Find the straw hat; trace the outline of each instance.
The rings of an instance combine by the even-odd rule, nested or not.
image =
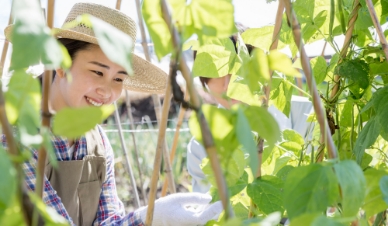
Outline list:
[[[89,14],[98,18],[112,25],[123,32],[129,35],[132,39],[134,44],[136,41],[136,35],[137,31],[136,24],[130,17],[117,10],[100,5],[91,3],[78,3],[73,6],[66,19],[62,27],[63,28],[55,28],[57,38],[66,38],[76,40],[84,41],[89,43],[98,44],[97,38],[96,38],[92,29],[81,24],[78,25],[70,29],[63,29],[64,25],[68,22],[75,20],[79,16],[83,14]],[[123,89],[153,93],[163,93],[166,87],[167,77],[166,73],[156,66],[134,54],[132,56],[134,76],[128,76],[123,83]],[[10,40],[13,25],[10,25],[5,28],[5,35],[8,40]]]

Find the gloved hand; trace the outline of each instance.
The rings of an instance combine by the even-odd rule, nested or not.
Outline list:
[[[217,219],[219,215],[223,209],[222,205],[220,201],[212,204],[208,204],[211,200],[211,196],[207,194],[197,193],[175,193],[158,199],[155,202],[154,212],[152,225],[155,226],[182,225],[180,226],[202,225],[206,224],[206,222],[213,219]],[[135,214],[139,214],[144,224],[146,220],[147,210],[147,206],[142,207],[135,211]]]

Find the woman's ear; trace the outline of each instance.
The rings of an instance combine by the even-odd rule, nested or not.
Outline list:
[[[61,68],[57,69],[56,70],[56,76],[60,77],[61,78],[65,78],[66,76],[66,75],[65,71]]]

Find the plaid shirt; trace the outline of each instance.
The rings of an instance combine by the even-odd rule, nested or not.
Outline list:
[[[98,127],[106,150],[106,164],[107,162],[106,180],[103,182],[102,187],[97,214],[93,225],[123,225],[142,226],[143,224],[139,215],[135,212],[125,215],[125,212],[123,204],[119,199],[116,190],[116,186],[114,174],[114,154],[108,139],[105,133],[101,127]],[[67,140],[63,138],[52,136],[52,142],[55,149],[55,153],[58,161],[82,160],[87,153],[86,142],[85,136],[74,142],[74,148],[70,149]],[[43,201],[49,206],[55,209],[58,213],[64,217],[73,225],[74,225],[71,218],[67,212],[60,198],[52,187],[49,181],[45,178]],[[32,191],[35,190],[35,184],[36,178],[35,171],[37,164],[37,150],[33,150],[33,157],[30,161],[23,164],[23,169],[25,173],[26,177],[25,181],[28,189]],[[6,140],[3,134],[2,139],[3,144],[6,145]]]

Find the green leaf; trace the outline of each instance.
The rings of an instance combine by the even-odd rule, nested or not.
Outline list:
[[[302,146],[296,142],[290,141],[284,141],[279,144],[279,146],[283,147],[285,150],[290,151],[294,153],[298,156],[302,150]]]
[[[258,164],[258,154],[257,149],[251,130],[249,123],[241,108],[238,108],[237,113],[237,118],[235,126],[237,131],[236,133],[239,143],[243,145],[243,150],[247,153],[249,154],[249,165],[252,171],[253,172],[257,172]]]
[[[243,68],[245,69],[241,74],[242,77],[246,78],[249,89],[253,92],[257,91],[261,91],[264,83],[270,80],[269,67],[268,63],[269,64],[267,56],[261,49],[254,49],[251,58],[243,63]]]
[[[247,119],[252,130],[258,133],[260,137],[264,138],[268,143],[269,146],[271,147],[279,140],[280,136],[280,131],[279,126],[276,121],[270,113],[265,109],[260,107],[254,106],[248,106],[244,111],[244,113]]]
[[[350,160],[346,160],[338,163],[334,165],[334,170],[338,180],[341,189],[342,205],[342,215],[345,217],[355,217],[358,213],[360,208],[363,203],[365,195],[366,187],[366,181],[362,169],[358,166],[356,162]]]
[[[274,176],[265,175],[257,179],[252,183],[247,186],[247,191],[248,195],[252,198],[252,200],[263,213],[268,214],[277,211],[284,212],[282,196],[283,181],[278,178]]]
[[[213,78],[223,77],[230,73],[234,66],[237,55],[233,43],[228,37],[224,39],[214,39],[210,42],[206,43],[206,45],[202,46],[197,50],[197,54],[193,66],[193,76],[199,76]]]
[[[294,130],[290,129],[286,129],[282,131],[282,135],[284,140],[289,141],[295,142],[300,145],[303,145],[305,142],[303,138],[299,133]]]
[[[84,14],[80,22],[86,24],[91,24],[96,37],[98,40],[99,45],[104,53],[112,62],[116,63],[124,68],[129,75],[133,75],[133,70],[131,65],[132,59],[132,53],[134,46],[132,38],[127,34],[121,31],[112,25],[100,19],[90,15]]]
[[[326,60],[321,55],[310,60],[310,65],[311,63],[312,70],[316,84],[319,84],[324,81],[324,80],[326,76],[326,71],[327,67]]]
[[[8,155],[1,145],[0,150],[0,172],[1,170],[0,179],[1,183],[0,184],[0,215],[11,203],[13,198],[16,191],[16,183],[17,179],[16,176],[16,171]]]
[[[380,180],[384,177],[388,175],[388,173],[387,172],[370,168],[365,171],[364,174],[366,181],[367,188],[366,189],[366,196],[364,202],[364,204],[362,208],[365,210],[366,218],[368,219],[372,216],[388,208],[388,204],[384,201],[384,197],[382,191],[380,187]]]
[[[297,167],[289,173],[284,186],[284,205],[291,220],[303,214],[321,212],[326,211],[327,207],[333,205],[336,201],[339,195],[338,190],[338,184],[337,179],[331,167],[329,166],[324,166],[316,164],[314,164],[307,166]]]
[[[357,59],[355,60],[351,60],[345,61],[338,65],[335,70],[336,74],[347,79],[347,85],[349,85],[349,89],[354,98],[357,99],[361,98],[367,88],[368,88],[369,84],[369,67],[368,65],[365,61]]]
[[[222,155],[231,151],[235,150],[238,146],[238,141],[236,136],[234,127],[236,118],[232,111],[216,107],[211,105],[206,104],[202,106],[202,111],[205,117],[214,140],[218,150],[218,153]],[[197,116],[196,114],[192,114],[189,121],[190,132],[194,136],[196,140],[202,142],[202,135],[200,127],[198,123]]]
[[[283,78],[274,76],[272,79],[271,89],[270,94],[270,98],[269,105],[273,105],[287,116],[290,114],[291,106],[291,100],[293,89],[292,85],[289,82],[290,82],[294,82],[294,79],[290,77]],[[289,81],[288,83],[285,79]]]
[[[263,26],[265,27],[247,29],[246,31],[242,33],[242,37],[245,43],[256,47],[268,52],[270,49],[272,43],[272,39],[274,28],[273,24],[268,26]],[[281,49],[285,47],[285,46],[281,41],[278,45],[278,49]]]
[[[232,74],[227,90],[227,95],[228,97],[242,102],[247,104],[251,106],[260,106],[261,104],[258,97],[261,94],[256,92],[251,91],[247,84],[246,85],[246,80],[240,76]]]
[[[172,52],[172,44],[170,31],[168,27],[163,18],[159,0],[144,0],[142,7],[142,14],[145,22],[148,28],[149,33],[155,47],[155,53],[159,60],[163,57]]]
[[[4,211],[2,206],[0,209],[0,225],[13,225],[24,226],[28,225],[24,222],[24,218],[22,210],[21,203],[17,197],[17,195],[15,191],[11,198],[9,199],[13,200],[8,204],[6,209]]]
[[[41,60],[46,67],[53,68],[59,67],[63,59],[61,49],[56,39],[50,35],[50,30],[47,26],[40,6],[39,1],[23,0],[19,0],[17,1],[13,1],[12,14],[15,19],[15,21],[11,36],[11,40],[13,45],[13,49],[11,59],[11,70],[25,68],[31,65],[38,64]]]
[[[285,75],[290,76],[297,77],[301,77],[301,76],[300,72],[293,67],[291,60],[287,55],[276,50],[272,50],[268,56],[269,66],[272,70],[275,70],[285,74]]]
[[[28,194],[32,203],[33,203],[44,220],[45,221],[45,225],[50,226],[68,226],[69,222],[53,208],[48,206],[44,203],[42,201],[37,195],[31,192],[28,193]]]
[[[356,120],[349,116],[351,116],[351,112],[354,107],[354,100],[351,98],[347,98],[347,99],[341,112],[340,119],[340,126],[345,127],[351,127],[352,121],[352,120]]]
[[[374,62],[369,64],[370,69],[369,71],[370,75],[374,76],[377,75],[387,75],[388,73],[388,62],[386,61],[382,61],[384,62]]]
[[[288,175],[295,167],[290,165],[286,165],[277,172],[276,176],[282,180],[284,182],[285,182]]]
[[[30,75],[21,70],[16,70],[13,74],[11,78],[10,82],[8,86],[8,90],[5,94],[6,106],[6,110],[9,122],[14,125],[19,118],[19,115],[23,113],[24,117],[28,117],[28,120],[22,120],[23,123],[27,123],[29,124],[24,124],[29,131],[37,130],[40,124],[40,117],[39,112],[41,101],[41,94],[39,82]]]
[[[57,159],[53,146],[51,138],[51,135],[49,130],[47,130],[47,127],[42,127],[40,128],[43,139],[43,144],[42,144],[45,148],[48,155],[48,159],[49,159],[51,165],[55,168],[58,166]]]
[[[379,135],[380,131],[380,125],[376,117],[372,117],[363,128],[357,138],[353,151],[356,156],[357,162],[358,164],[362,164],[362,159],[366,148],[370,147],[376,140]]]
[[[379,182],[379,185],[383,196],[383,200],[388,204],[388,175],[384,175],[386,176],[382,176]]]
[[[291,222],[290,226],[306,225],[315,226],[319,226],[323,225],[328,226],[344,226],[349,224],[343,224],[339,222],[336,221],[336,219],[331,218],[324,216],[323,216],[319,213],[313,213],[311,214],[305,214],[298,217],[291,221]]]
[[[370,101],[362,108],[361,113],[363,113],[370,109],[372,107],[377,111],[379,111],[380,106],[382,106],[382,103],[386,103],[388,100],[388,86],[384,86],[384,87],[377,90],[373,95]]]
[[[65,108],[57,112],[54,118],[53,125],[53,132],[57,135],[66,137],[70,139],[76,138],[81,136],[93,128],[99,123],[107,117],[115,110],[113,104],[108,106],[96,107],[92,107],[74,108],[76,109],[69,108]]]
[[[289,161],[290,159],[291,161],[291,157],[286,156],[282,156],[284,157],[277,158],[275,162],[275,165],[274,170],[272,174],[275,175],[276,175],[278,171],[282,169],[282,168],[286,166],[286,165]]]

